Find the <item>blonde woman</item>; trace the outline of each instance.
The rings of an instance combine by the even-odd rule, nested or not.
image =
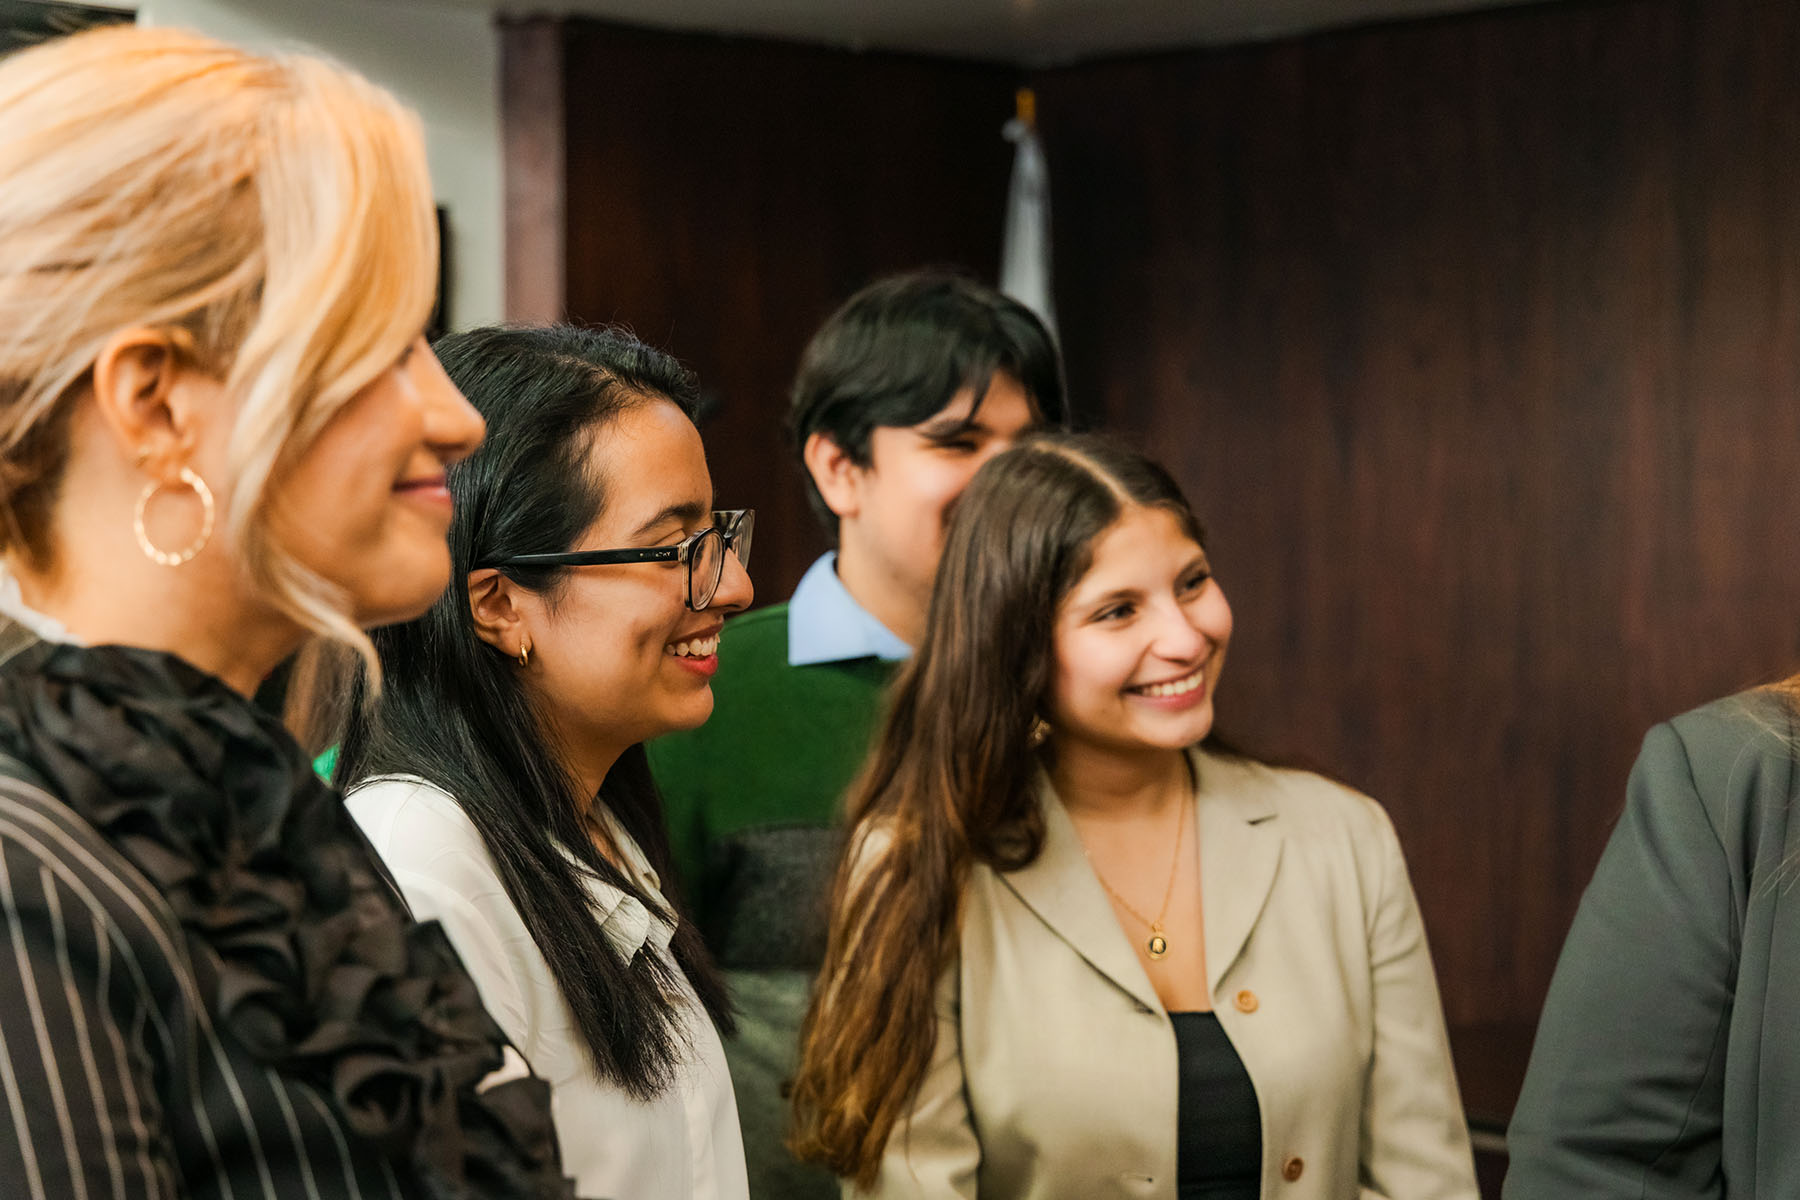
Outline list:
[[[335,794],[316,781],[298,747],[247,699],[262,677],[311,636],[371,652],[361,627],[417,615],[448,583],[446,466],[478,444],[482,426],[419,337],[434,291],[434,219],[417,120],[361,78],[308,57],[260,58],[181,33],[119,28],[34,48],[0,63],[0,545],[8,575],[0,597],[27,644],[0,667],[0,1176],[7,1194],[37,1197],[478,1197],[564,1195],[543,1084],[531,1078],[493,1079],[508,1061],[503,1039],[439,928],[411,923]]]

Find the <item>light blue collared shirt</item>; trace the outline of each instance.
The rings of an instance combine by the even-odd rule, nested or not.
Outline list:
[[[836,552],[829,552],[817,559],[804,575],[789,602],[788,622],[789,662],[793,667],[872,657],[894,662],[910,658],[913,649],[858,603],[844,587],[835,570]]]

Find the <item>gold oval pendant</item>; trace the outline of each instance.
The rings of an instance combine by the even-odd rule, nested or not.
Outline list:
[[[1166,956],[1168,948],[1167,940],[1160,934],[1152,934],[1147,941],[1147,951],[1150,958],[1154,960],[1159,960]]]

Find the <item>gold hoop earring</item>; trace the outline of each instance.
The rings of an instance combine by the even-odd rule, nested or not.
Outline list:
[[[517,657],[520,667],[524,668],[528,667],[531,650],[531,644],[528,638],[522,640]]]
[[[150,481],[139,495],[134,512],[134,534],[143,553],[155,563],[171,567],[182,565],[196,557],[209,541],[214,528],[215,506],[213,494],[202,478],[185,465],[180,470],[177,481],[194,492],[202,506],[202,526],[196,539],[180,551],[171,552],[160,549],[150,539],[145,522],[149,502],[159,491],[170,485],[154,480]]]

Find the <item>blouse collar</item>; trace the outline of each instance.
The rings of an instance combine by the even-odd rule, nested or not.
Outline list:
[[[668,950],[676,928],[672,917],[662,916],[674,912],[660,890],[660,878],[638,845],[612,813],[597,802],[590,813],[624,861],[617,865],[655,901],[661,913],[654,911],[640,899],[593,875],[567,847],[558,847],[567,859],[577,867],[584,879],[594,913],[601,924],[603,935],[625,962],[630,962],[647,944],[660,956]]]

